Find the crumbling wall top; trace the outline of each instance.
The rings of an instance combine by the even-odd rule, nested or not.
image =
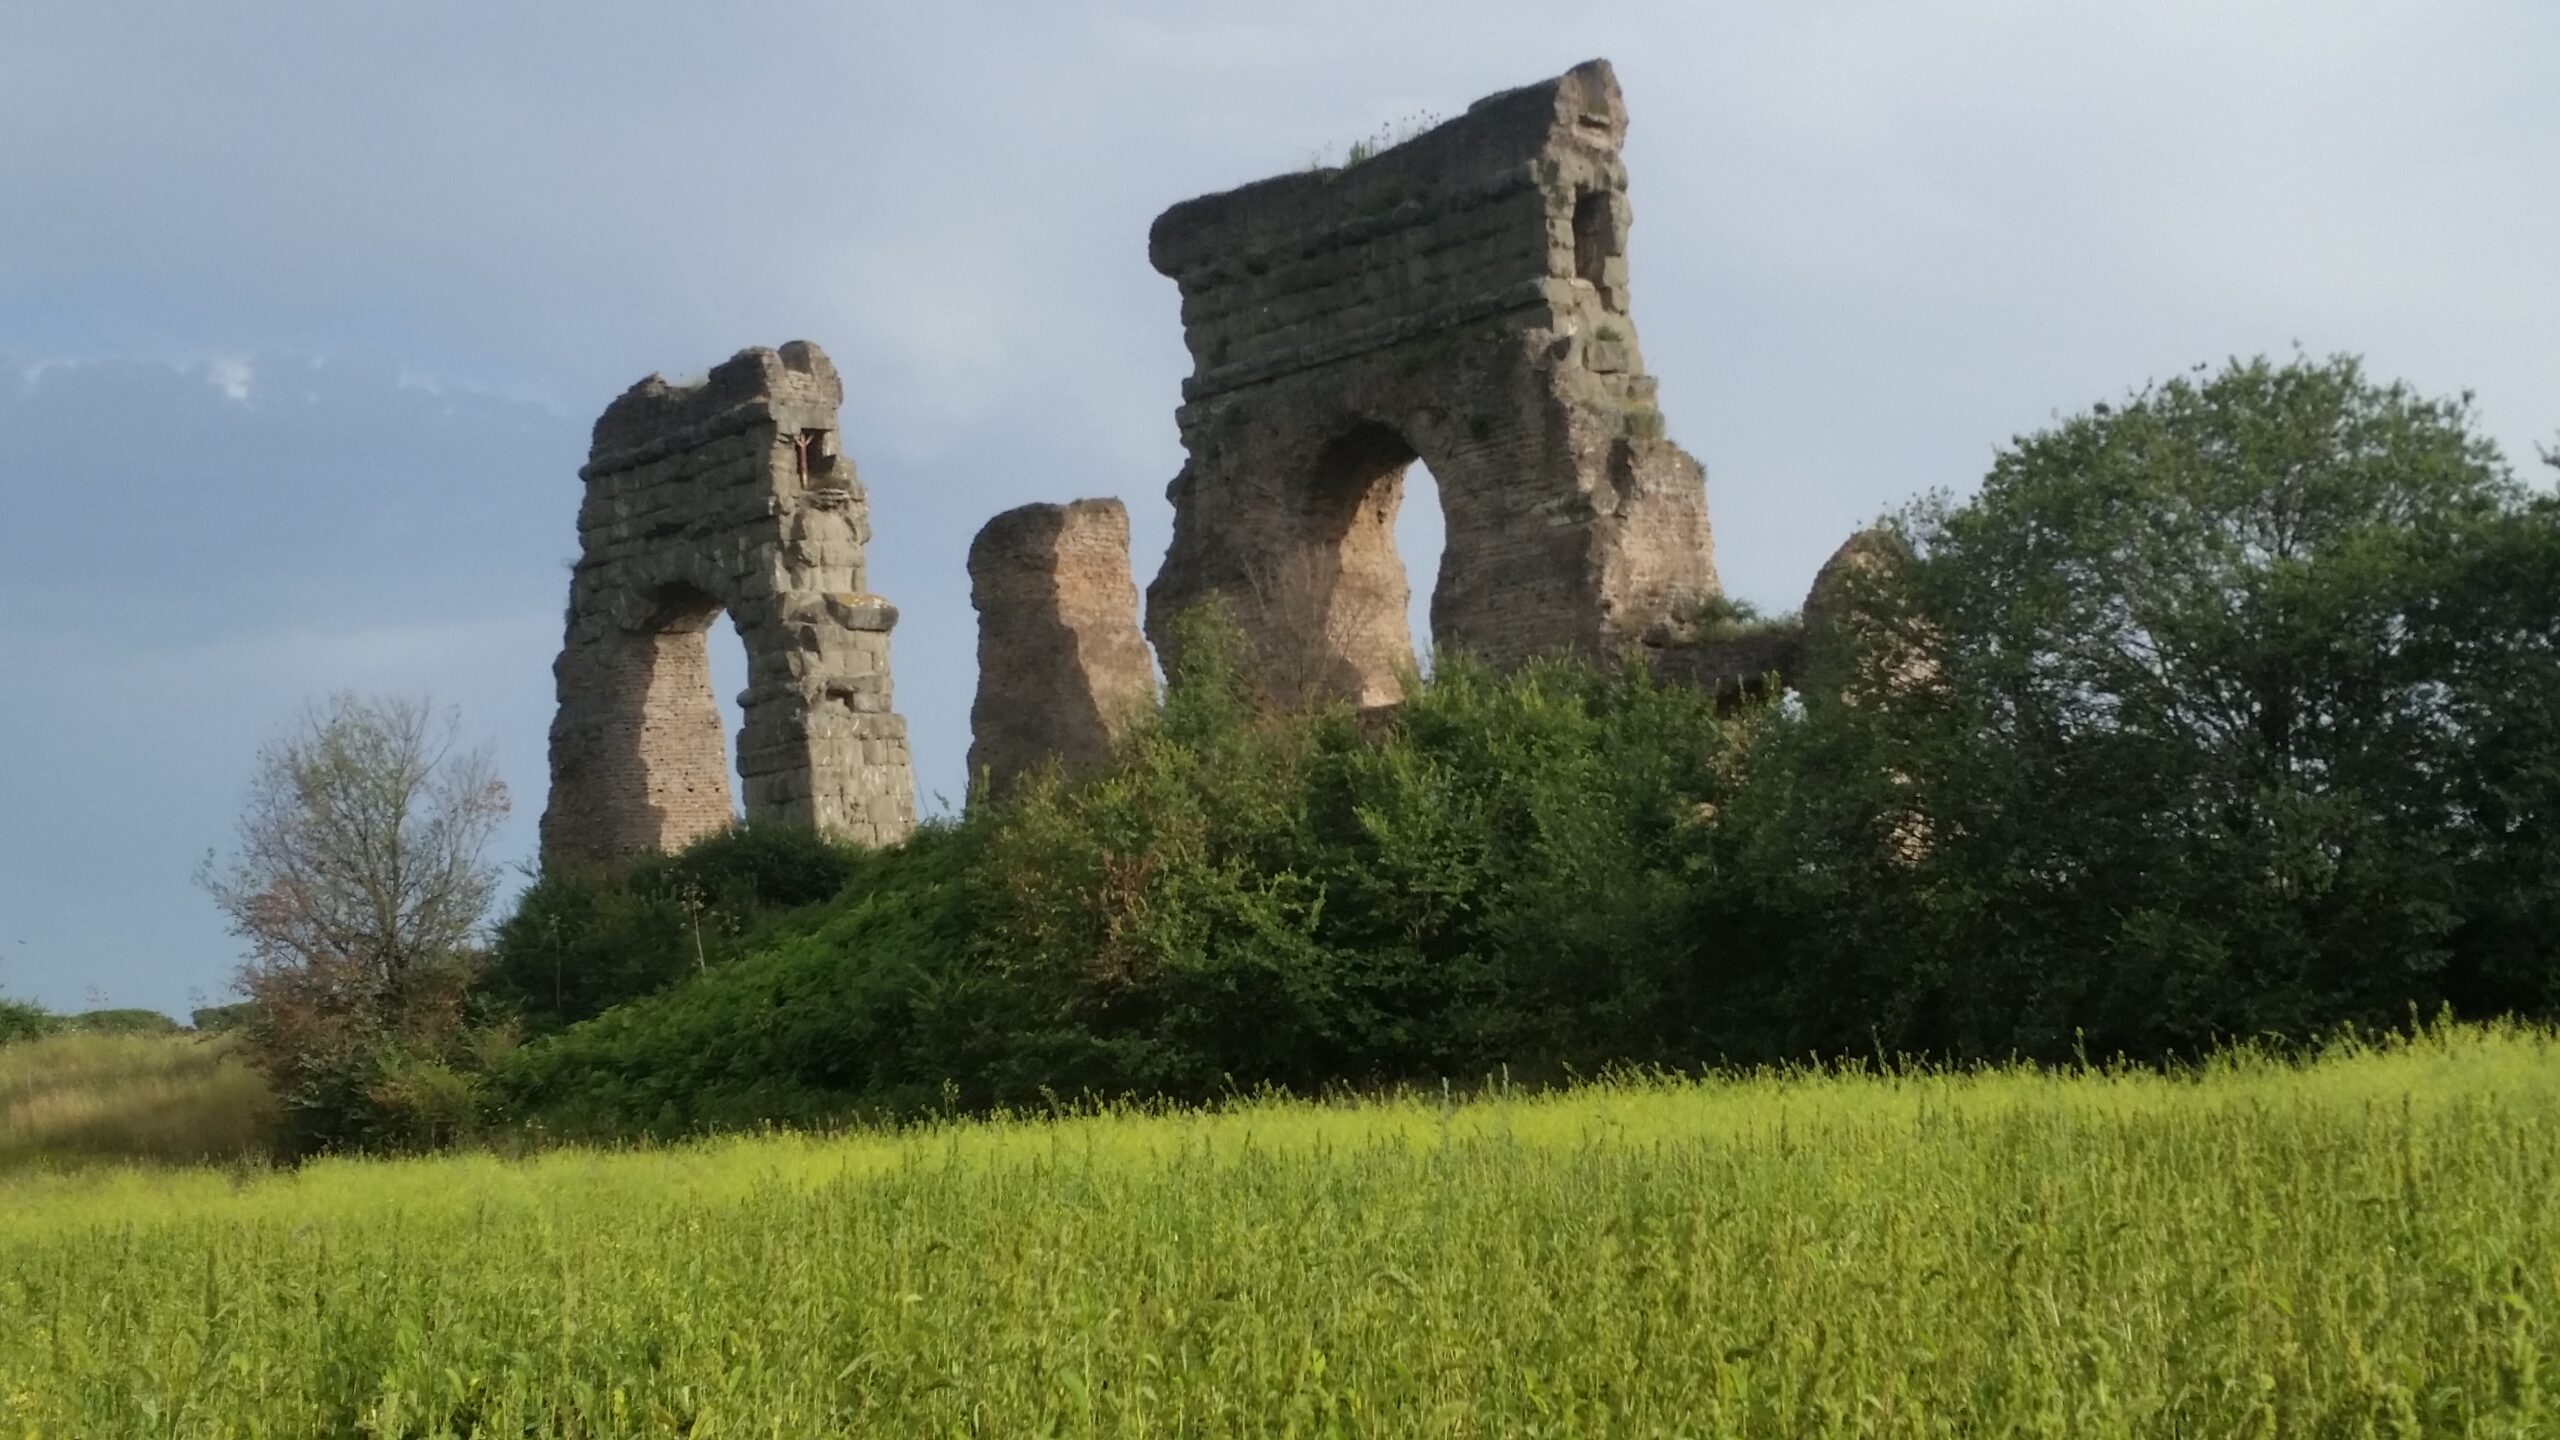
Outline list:
[[[796,340],[777,348],[749,347],[716,366],[700,381],[678,385],[653,372],[610,403],[594,424],[587,476],[653,458],[654,454],[766,419],[831,427],[843,393],[839,374],[825,353],[812,342]]]
[[[1502,314],[1544,310],[1552,327],[1595,298],[1604,312],[1624,314],[1625,172],[1618,158],[1628,117],[1609,63],[1594,59],[1557,78],[1487,97],[1456,118],[1354,164],[1283,175],[1176,204],[1158,218],[1150,234],[1150,262],[1179,284],[1196,367],[1185,396],[1200,398]]]
[[[1535,184],[1532,163],[1547,155],[1572,150],[1595,160],[1614,159],[1623,142],[1628,115],[1610,62],[1595,58],[1551,79],[1480,98],[1458,117],[1350,166],[1322,167],[1273,177],[1178,203],[1159,216],[1150,232],[1149,257],[1156,270],[1178,281],[1247,267],[1254,256],[1293,246],[1357,219],[1376,229],[1392,228],[1399,211],[1416,219],[1422,212]]]

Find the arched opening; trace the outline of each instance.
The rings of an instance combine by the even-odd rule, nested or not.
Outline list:
[[[1426,462],[1416,459],[1403,473],[1403,500],[1394,525],[1394,546],[1401,559],[1409,584],[1408,624],[1418,672],[1426,678],[1431,674],[1438,638],[1433,627],[1432,607],[1445,543],[1446,525],[1438,485]]]
[[[728,827],[735,813],[729,727],[716,698],[706,636],[723,611],[718,601],[690,585],[676,584],[654,593],[646,626],[629,638],[630,670],[623,697],[632,743],[629,762],[637,772],[641,802],[652,815],[659,848],[673,850],[692,840]]]
[[[1428,588],[1412,585],[1403,556],[1405,533],[1436,576],[1442,525],[1435,486],[1405,436],[1384,423],[1364,419],[1318,450],[1285,517],[1286,530],[1250,576],[1254,614],[1249,617],[1274,698],[1290,706],[1346,697],[1364,707],[1395,703],[1403,694],[1403,676],[1417,666],[1416,634],[1429,635]],[[1423,504],[1406,506],[1407,485],[1420,474]]]
[[[729,623],[712,623],[706,627],[707,680],[722,734],[724,774],[731,787],[730,812],[732,823],[744,820],[743,772],[740,767],[738,749],[744,728],[743,697],[750,683],[747,649],[732,616]]]

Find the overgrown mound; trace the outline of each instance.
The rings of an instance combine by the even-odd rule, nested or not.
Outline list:
[[[495,1089],[518,1117],[589,1135],[1035,1104],[1093,1094],[1201,1099],[1272,1084],[1295,1090],[1635,1064],[1691,1066],[1819,1055],[2173,1059],[2247,1036],[2307,1037],[2435,1013],[2553,1015],[2560,998],[2560,505],[2520,484],[2462,406],[2371,382],[2347,360],[2246,363],[2153,387],[2012,445],[1973,501],[1923,500],[1892,521],[1872,563],[1845,567],[1820,623],[1830,679],[1784,698],[1661,685],[1640,666],[1539,665],[1502,677],[1450,660],[1390,716],[1275,712],[1256,691],[1242,640],[1212,614],[1191,617],[1164,705],[1097,777],[1043,779],[877,856],[757,831],[614,873],[545,879],[506,928],[484,1000],[536,1037],[497,1066]]]
[[[1271,1084],[1304,1090],[1509,1068],[1517,1074],[1699,1053],[1716,968],[1704,965],[1692,894],[1707,827],[1750,723],[1719,719],[1711,695],[1561,662],[1503,678],[1453,662],[1383,722],[1338,710],[1280,715],[1257,702],[1234,633],[1204,619],[1160,717],[1126,742],[1108,773],[1077,783],[1049,776],[895,851],[851,860],[840,897],[752,930],[752,942],[694,953],[660,876],[699,865],[699,851],[531,899],[502,942],[498,970],[520,994],[552,959],[626,942],[561,921],[564,894],[629,937],[623,974],[686,978],[527,1045],[501,1076],[522,1112],[578,1134],[1038,1103],[1061,1096],[1145,1094],[1194,1099]]]

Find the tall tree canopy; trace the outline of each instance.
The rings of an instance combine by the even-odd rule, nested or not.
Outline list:
[[[1810,1044],[1902,1044],[1956,1053],[2181,1050],[2220,1036],[2389,1020],[2440,996],[2548,995],[2553,908],[2547,876],[2553,824],[2554,522],[2455,401],[2370,382],[2354,359],[2251,361],[2161,384],[2013,443],[1971,501],[1928,500],[1898,517],[1910,562],[1860,571],[1844,636],[1862,649],[1867,682],[1842,700],[1812,696],[1802,725],[1782,727],[1763,763],[1801,782],[1761,785],[1737,841],[1754,848]],[[1825,1030],[1824,993],[1868,1036]]]

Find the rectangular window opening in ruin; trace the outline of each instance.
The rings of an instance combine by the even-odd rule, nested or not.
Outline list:
[[[831,429],[811,428],[801,430],[794,439],[798,457],[799,475],[804,482],[823,482],[831,479],[836,471],[838,452],[836,433]]]
[[[1573,221],[1576,277],[1590,284],[1597,290],[1606,291],[1606,262],[1617,250],[1612,198],[1606,191],[1586,190],[1578,194]]]

